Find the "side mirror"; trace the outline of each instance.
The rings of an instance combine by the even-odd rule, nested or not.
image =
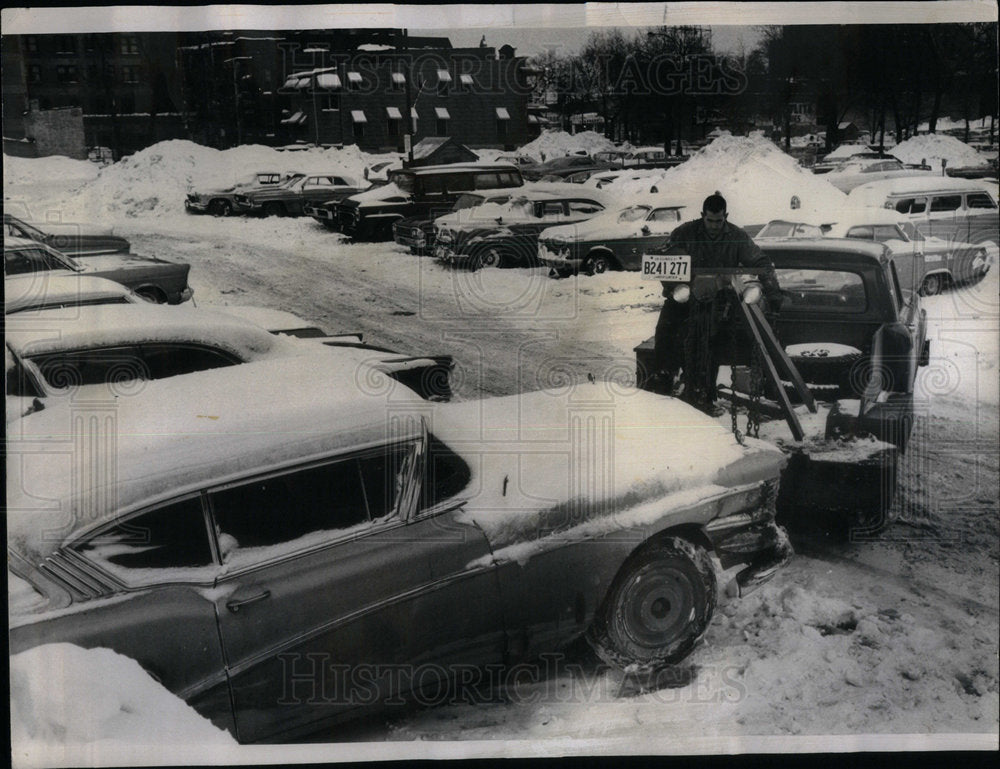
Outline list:
[[[642,235],[647,236],[651,234],[651,232],[650,227],[647,225],[643,225],[641,229]]]

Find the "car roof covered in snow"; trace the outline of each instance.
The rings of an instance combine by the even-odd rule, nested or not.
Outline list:
[[[799,223],[817,226],[827,226],[832,228],[831,233],[835,238],[834,232],[840,232],[846,228],[862,225],[872,225],[899,224],[909,221],[906,216],[892,209],[862,206],[851,209],[839,209],[833,212],[802,212],[802,216],[786,216],[771,220],[768,225],[778,222]]]
[[[981,180],[929,175],[903,177],[869,182],[858,186],[848,193],[849,199],[864,200],[882,198],[876,205],[881,205],[886,197],[897,195],[918,195],[929,194],[940,191],[947,192],[971,192],[986,191],[991,189]]]
[[[881,265],[887,258],[890,250],[882,243],[845,238],[790,238],[781,240],[762,240],[758,245],[772,260],[776,267],[782,267],[783,257],[795,255],[796,266],[801,266],[802,260],[815,259],[817,269],[825,269],[832,268],[840,263],[859,263],[873,265]]]
[[[423,175],[451,171],[473,171],[484,172],[492,170],[497,171],[517,171],[516,167],[510,164],[504,163],[474,162],[465,162],[461,163],[429,166],[414,167],[403,169],[394,169],[393,173],[399,172],[410,173],[417,175]]]
[[[123,299],[129,302],[138,302],[142,301],[127,287],[106,278],[55,271],[45,271],[40,273],[9,276],[4,279],[5,292],[4,307],[6,315],[42,307],[71,306],[107,300],[111,302]]]
[[[30,319],[10,318],[7,323],[7,343],[13,351],[22,357],[57,352],[144,343],[180,343],[199,344],[226,350],[244,362],[281,352],[280,347],[298,344],[291,339],[277,337],[260,327],[236,317],[201,308],[173,307],[143,303],[124,305],[104,305],[80,307],[71,319],[53,311],[44,311],[32,314]]]
[[[76,533],[136,508],[174,498],[210,485],[396,439],[405,439],[421,433],[419,413],[429,405],[417,394],[371,367],[345,366],[340,357],[329,353],[262,361],[148,382],[140,390],[109,403],[90,403],[87,414],[101,419],[79,420],[79,405],[62,401],[8,425],[13,452],[21,460],[7,463],[8,545],[32,559],[43,558]],[[99,464],[109,451],[113,451],[113,466]],[[96,467],[81,483],[80,467]],[[17,451],[25,443],[46,449]]]

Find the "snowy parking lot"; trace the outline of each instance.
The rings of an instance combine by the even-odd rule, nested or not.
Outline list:
[[[323,735],[319,739],[379,742],[406,740],[601,740],[602,750],[628,751],[638,741],[650,752],[749,750],[759,738],[812,736],[862,740],[885,735],[966,735],[970,745],[995,744],[1000,717],[998,657],[1000,634],[1000,481],[998,363],[1000,275],[994,268],[982,282],[925,298],[932,357],[917,379],[917,422],[901,468],[897,523],[873,540],[846,543],[827,539],[805,526],[793,536],[797,556],[774,580],[741,601],[722,601],[704,643],[669,678],[645,687],[603,666],[584,648],[538,662],[473,695],[440,698],[412,711]],[[500,396],[594,379],[627,382],[634,376],[633,347],[651,335],[662,300],[659,284],[622,271],[554,280],[542,268],[469,271],[452,269],[391,243],[350,243],[308,218],[244,219],[186,215],[183,194],[202,183],[229,181],[251,165],[282,171],[278,164],[337,166],[357,175],[367,158],[348,150],[315,150],[289,158],[259,146],[221,152],[180,141],[160,143],[106,169],[63,158],[5,160],[4,210],[32,220],[106,224],[131,241],[133,252],[191,264],[191,281],[197,306],[256,305],[289,311],[333,333],[362,332],[366,341],[414,354],[450,353],[457,361],[451,384],[459,400]],[[796,195],[805,209],[835,206],[843,194],[806,172],[765,139],[724,137],[679,169],[653,174],[655,184],[673,181],[679,201],[690,204],[716,188],[729,196],[732,221],[748,224]],[[12,659],[12,699],[15,742],[84,741],[87,734],[141,741],[141,729],[130,722],[116,732],[115,713],[100,711],[105,726],[59,734],[59,678],[42,655]],[[61,669],[66,697],[81,695],[98,670],[116,671],[122,663],[111,655],[83,655]],[[179,727],[161,738],[211,744],[229,739],[175,713]],[[153,718],[165,693],[143,693],[129,706]],[[127,667],[126,683],[140,673]]]

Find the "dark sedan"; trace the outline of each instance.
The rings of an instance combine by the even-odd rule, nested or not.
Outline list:
[[[234,200],[241,214],[261,214],[265,216],[300,216],[305,214],[304,206],[308,204],[319,204],[329,201],[341,200],[368,188],[369,184],[360,182],[340,172],[314,173],[293,176],[286,182],[272,186],[245,190],[234,195]]]
[[[89,257],[78,261],[43,244],[31,240],[9,237],[4,240],[4,274],[10,276],[61,270],[110,279],[131,289],[138,295],[156,303],[179,304],[193,297],[193,290],[188,284],[189,264],[171,262],[153,257],[130,254],[109,254]]]

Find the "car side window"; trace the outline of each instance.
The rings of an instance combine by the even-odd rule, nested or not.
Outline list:
[[[550,220],[564,218],[564,201],[547,201],[540,206],[539,217]]]
[[[240,361],[228,353],[210,348],[185,345],[132,345],[104,348],[72,351],[26,356],[34,363],[49,386],[56,388],[138,380],[154,380],[216,368],[234,365]]]
[[[163,505],[107,527],[77,543],[71,544],[69,548],[107,571],[128,585],[168,581],[200,581],[212,578],[215,571],[211,544],[200,497],[193,496]]]
[[[514,187],[518,187],[522,185],[522,181],[518,173],[510,172],[501,172],[499,175],[499,179],[498,186],[502,188]]]
[[[905,235],[894,225],[876,225],[874,228],[874,239],[879,242],[885,242],[889,240],[906,240]]]
[[[680,213],[678,209],[666,208],[660,208],[652,211],[648,218],[649,221],[668,222],[676,222],[680,221]]]
[[[930,212],[948,212],[958,210],[961,206],[961,195],[950,195],[948,196],[936,196],[931,199]]]
[[[997,203],[991,199],[989,195],[985,193],[969,193],[966,198],[966,205],[968,209],[997,209]]]
[[[334,185],[330,177],[321,176],[319,177],[309,177],[304,184],[304,188],[323,187],[329,187]]]
[[[620,213],[617,219],[618,223],[635,221],[644,217],[651,209],[647,206],[633,206],[626,209]]]
[[[428,176],[420,177],[421,188],[423,194],[443,194],[445,187],[445,177],[441,175]]]
[[[501,186],[500,178],[500,174],[495,172],[489,173],[476,173],[474,176],[474,188],[480,190],[491,189],[495,189]]]
[[[918,214],[926,212],[927,201],[926,197],[917,197],[915,198],[904,198],[897,201],[895,205],[895,210],[904,214]]]
[[[599,212],[603,210],[603,206],[594,201],[586,200],[571,200],[567,202],[571,214],[591,214]]]
[[[375,521],[386,520],[398,515],[397,506],[401,496],[405,461],[415,448],[411,443],[387,446],[375,451],[313,467],[302,468],[213,491],[210,496],[220,553],[224,562],[241,564],[274,557],[306,547],[324,543],[348,531],[361,531]]]
[[[874,240],[874,232],[872,227],[866,225],[864,226],[858,226],[850,228],[846,233],[846,237],[853,239]]]
[[[58,269],[66,269],[65,265],[46,251],[38,248],[25,248],[5,251],[5,258],[4,271],[6,276]]]
[[[432,435],[429,436],[421,498],[421,511],[430,510],[454,498],[467,488],[471,480],[471,471],[466,461],[442,442]]]

